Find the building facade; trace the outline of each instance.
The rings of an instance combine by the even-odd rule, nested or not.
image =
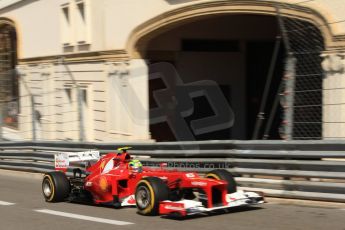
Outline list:
[[[280,1],[232,0],[30,0],[0,0],[0,31],[1,43],[7,31],[12,31],[6,50],[13,55],[3,59],[10,67],[0,66],[2,73],[16,66],[16,71],[6,77],[12,80],[10,92],[4,91],[10,99],[3,97],[4,104],[15,101],[12,124],[7,130],[24,139],[100,141],[157,141],[224,139],[251,139],[258,126],[257,118],[262,102],[270,67],[274,66],[272,82],[267,93],[265,121],[256,138],[263,138],[265,126],[269,126],[268,134],[274,139],[345,139],[345,86],[344,60],[345,42],[345,5],[342,0],[315,0],[311,1],[293,0]],[[282,91],[288,95],[289,91],[286,85],[292,84],[294,99],[287,102],[280,102],[280,109],[273,109],[280,82],[288,78],[287,56],[292,53],[300,66],[295,68],[296,81],[286,81]],[[314,56],[311,63],[303,62],[301,56],[305,50]],[[270,111],[279,110],[272,122],[268,125]],[[307,102],[308,96],[313,99],[305,109],[299,101]],[[307,28],[317,32],[312,34],[302,33]],[[275,50],[278,57],[272,66],[272,58]],[[301,80],[302,75],[308,75],[308,84]],[[293,21],[294,27],[289,28],[288,21]],[[319,76],[316,80],[310,79],[313,74]],[[163,77],[157,77],[155,73],[163,73]],[[298,95],[303,87],[303,96]],[[318,93],[310,96],[312,91]],[[5,118],[10,116],[7,111]]]

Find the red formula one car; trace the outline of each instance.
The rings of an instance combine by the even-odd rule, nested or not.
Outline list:
[[[264,202],[263,197],[256,193],[250,192],[237,191],[236,184],[231,174],[225,170],[214,170],[206,174],[206,177],[200,177],[197,173],[191,172],[183,172],[175,170],[170,170],[163,167],[157,168],[142,167],[140,160],[133,160],[127,152],[127,148],[121,148],[119,153],[109,153],[101,157],[97,151],[82,152],[76,153],[60,153],[55,156],[55,165],[56,171],[44,174],[42,185],[43,195],[47,202],[58,202],[66,200],[75,201],[86,201],[98,204],[102,204],[111,205],[117,208],[124,206],[136,206],[139,214],[148,215],[167,215],[184,216],[221,209],[225,209],[237,206],[246,206],[260,204]],[[88,164],[85,171],[78,168],[73,168],[73,176],[66,176],[66,172],[70,162],[87,162]],[[91,164],[92,161],[96,161],[95,163]]]

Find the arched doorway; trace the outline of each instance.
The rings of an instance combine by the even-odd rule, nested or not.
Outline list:
[[[15,70],[17,63],[17,37],[15,28],[10,21],[4,20],[6,21],[0,21],[0,100],[3,119],[5,125],[11,127],[16,128],[18,124],[17,121],[17,116],[19,112],[18,98],[19,94],[18,83],[18,76]]]
[[[329,30],[320,31],[317,26],[323,24],[324,20],[318,13],[296,7],[288,8],[280,17],[285,19],[289,45],[288,52],[282,41],[276,47],[277,36],[283,36],[282,27],[278,22],[275,8],[251,11],[245,4],[232,5],[224,2],[217,5],[184,9],[180,9],[175,12],[169,12],[138,27],[129,42],[129,50],[133,58],[144,58],[149,65],[163,62],[172,64],[184,84],[206,80],[211,80],[215,82],[234,114],[234,122],[229,122],[222,127],[218,125],[218,130],[212,129],[208,132],[194,132],[192,122],[207,116],[214,116],[216,112],[212,108],[212,103],[201,98],[193,97],[193,112],[182,116],[185,123],[189,128],[182,132],[190,131],[191,135],[177,135],[176,131],[181,125],[181,110],[170,111],[174,118],[167,122],[159,122],[150,114],[152,120],[150,127],[152,138],[161,141],[186,140],[231,139],[251,139],[257,123],[257,117],[262,100],[275,48],[278,47],[277,57],[274,63],[273,79],[268,88],[265,112],[267,116],[265,122],[259,131],[259,140],[266,134],[271,139],[284,139],[287,124],[291,126],[290,134],[293,139],[320,139],[322,135],[322,74],[320,54],[325,50],[324,46],[332,41]],[[287,53],[292,53],[299,60],[294,68],[295,81],[293,91],[297,91],[288,112],[284,99],[277,99],[279,92],[287,91],[285,75],[288,68],[286,64]],[[159,106],[155,100],[155,92],[168,88],[166,84],[154,77],[150,83],[150,107],[151,111]],[[317,41],[299,48],[309,31],[303,28],[312,28]],[[175,85],[171,91],[176,91],[172,98],[179,98],[177,92],[180,88]],[[297,24],[303,32],[293,33]],[[273,112],[274,116],[268,125],[268,116]],[[293,111],[293,116],[286,116],[289,111]],[[265,126],[269,127],[267,133]],[[222,9],[217,9],[222,4]],[[307,56],[303,51],[308,51]]]

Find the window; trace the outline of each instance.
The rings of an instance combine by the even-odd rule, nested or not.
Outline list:
[[[72,101],[72,94],[71,90],[72,92],[71,88],[65,88],[65,91],[69,100],[70,104]]]
[[[80,45],[81,44],[86,44],[89,42],[88,33],[88,15],[86,11],[86,6],[84,1],[79,0],[77,1],[76,2],[76,10],[75,14],[76,18],[76,23],[75,27],[77,43]]]
[[[63,7],[62,9],[64,18],[66,22],[67,25],[70,25],[70,15],[68,5],[67,7]]]
[[[84,23],[85,23],[85,11],[84,2],[79,2],[78,4],[77,2],[77,6],[79,14],[79,15]]]
[[[110,132],[120,134],[130,135],[130,129],[129,125],[131,121],[129,120],[131,119],[127,110],[130,103],[130,96],[128,91],[125,86],[124,88],[120,78],[116,76],[111,76],[109,80],[109,100],[108,104],[109,106],[109,124]]]
[[[18,127],[19,99],[18,76],[15,70],[17,63],[17,37],[15,28],[5,23],[0,26],[0,101],[2,102],[4,121],[5,125],[16,128]]]
[[[81,94],[82,100],[85,106],[89,105],[88,104],[87,97],[87,89],[82,89],[81,92],[82,96]]]
[[[68,139],[75,140],[78,138],[79,134],[79,126],[78,119],[79,121],[78,112],[78,107],[76,91],[74,85],[70,84],[65,84],[64,87],[64,91],[62,91],[61,98],[62,99],[61,104],[58,104],[58,108],[59,108],[58,112],[60,115],[59,121],[60,127],[59,127],[63,134],[63,139]]]
[[[82,116],[84,128],[84,131],[85,139],[89,141],[92,141],[94,137],[93,135],[94,129],[94,118],[93,114],[95,109],[93,96],[92,83],[82,83],[78,85],[78,89],[80,94],[77,96],[81,98],[76,99],[81,101],[81,108],[77,108],[82,112]]]
[[[78,50],[85,50],[85,46],[89,46],[91,35],[90,30],[91,22],[90,24],[89,1],[87,0],[70,0],[68,3],[61,5],[61,23],[62,41],[65,51],[71,52],[75,50],[74,46],[78,46]]]
[[[72,26],[71,15],[70,4],[65,4],[61,6],[61,22],[62,42],[64,46],[68,46],[72,45],[73,41],[72,34]]]

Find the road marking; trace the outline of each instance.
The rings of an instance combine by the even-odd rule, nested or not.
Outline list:
[[[0,205],[9,206],[10,205],[14,205],[15,203],[6,202],[4,201],[0,201]]]
[[[37,210],[33,210],[37,212],[43,213],[60,216],[71,218],[84,220],[96,222],[109,224],[116,225],[127,225],[134,224],[134,223],[122,221],[108,219],[100,218],[89,216],[82,215],[64,212],[57,211],[46,209],[41,209]]]

